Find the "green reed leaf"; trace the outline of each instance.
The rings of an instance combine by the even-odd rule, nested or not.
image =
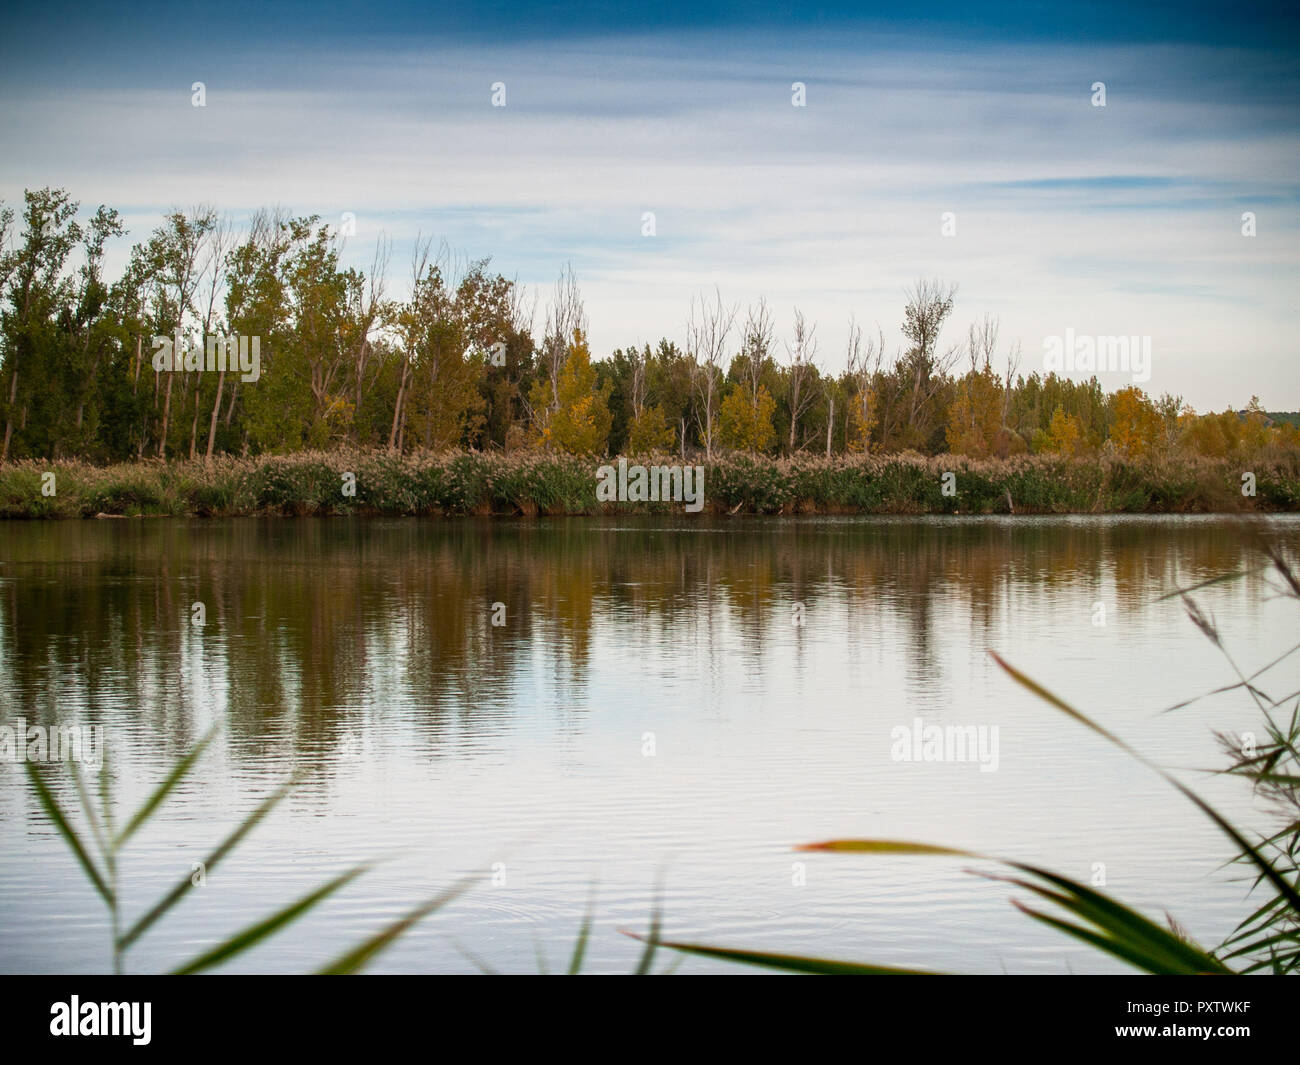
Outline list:
[[[48,787],[41,772],[32,761],[25,761],[25,765],[29,780],[43,809],[74,854],[84,871],[106,903],[112,908],[113,902],[113,893],[89,855],[87,850]]]
[[[172,770],[137,811],[114,839],[114,846],[119,850],[134,833],[154,812],[192,767],[217,732],[215,725],[203,738],[198,741],[184,757],[180,759]]]
[[[425,917],[448,904],[468,889],[472,882],[470,878],[466,878],[411,910],[406,915],[344,954],[318,972],[322,975],[345,975],[358,972],[376,956]]]
[[[209,871],[245,837],[285,796],[294,783],[290,781],[281,786],[259,805],[208,857],[204,863],[205,870]],[[181,879],[172,890],[130,928],[118,941],[118,950],[124,950],[178,902],[192,888],[192,879],[188,876]]]
[[[345,886],[368,869],[368,865],[362,864],[352,868],[264,920],[252,925],[174,971],[173,975],[188,975],[210,968],[251,947],[297,919],[316,905]]]
[[[922,970],[901,968],[831,959],[730,948],[703,944],[656,940],[656,944],[676,951],[733,962],[794,972],[825,975],[938,975]],[[631,937],[649,943],[651,938],[628,932],[623,933]]]

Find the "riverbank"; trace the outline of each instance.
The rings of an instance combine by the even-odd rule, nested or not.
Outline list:
[[[0,518],[379,514],[384,515],[573,515],[682,512],[683,502],[605,502],[598,498],[598,468],[618,461],[539,453],[505,454],[466,452],[401,456],[343,451],[169,463],[154,460],[100,467],[78,462],[21,462],[0,466]],[[1243,464],[1192,457],[1132,463],[1112,457],[1067,459],[1051,456],[1023,456],[1005,461],[906,453],[882,456],[777,459],[741,454],[704,461],[703,511],[716,514],[926,514],[1211,513],[1300,511],[1300,468],[1293,462]],[[679,457],[628,460],[646,465],[680,465]],[[1250,486],[1244,474],[1253,475],[1254,495],[1242,494]]]

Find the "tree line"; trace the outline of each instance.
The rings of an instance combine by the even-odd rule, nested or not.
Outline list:
[[[79,457],[97,462],[277,453],[348,446],[405,452],[542,448],[580,454],[673,452],[711,457],[723,450],[772,454],[921,452],[1003,457],[1026,452],[1084,453],[1109,449],[1132,458],[1184,450],[1221,457],[1298,444],[1296,425],[1272,422],[1254,399],[1247,410],[1198,415],[1175,396],[1149,397],[1135,385],[1107,394],[1098,383],[1021,370],[1019,345],[1002,345],[997,319],[986,315],[951,342],[956,285],[919,279],[904,294],[901,348],[887,353],[883,332],[851,321],[841,373],[824,368],[815,324],[796,308],[791,333],[781,337],[764,299],[743,308],[714,292],[692,299],[683,337],[616,349],[605,358],[592,358],[582,291],[571,268],[564,269],[539,314],[539,297],[490,267],[423,238],[417,241],[402,299],[390,293],[391,244],[381,238],[366,270],[343,265],[344,240],[318,217],[260,210],[240,229],[210,206],[170,212],[145,239],[133,245],[120,277],[105,277],[105,245],[126,234],[119,212],[102,205],[87,219],[64,189],[27,190],[20,214],[0,203],[0,459]],[[206,338],[259,338],[262,373],[249,383],[235,369],[155,369],[153,338],[178,335],[201,350]]]

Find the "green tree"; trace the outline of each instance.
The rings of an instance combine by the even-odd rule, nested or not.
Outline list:
[[[202,253],[207,236],[217,223],[216,213],[208,207],[197,207],[189,214],[179,211],[170,212],[144,245],[133,248],[133,264],[146,289],[147,320],[153,335],[171,337],[179,330],[183,343],[202,341],[194,336],[193,327],[198,324],[194,302],[202,277]],[[154,387],[158,421],[156,425],[157,455],[166,458],[168,447],[180,442],[173,420],[173,400],[178,372],[154,372]],[[191,383],[189,375],[183,379],[182,387],[187,394]]]
[[[479,389],[485,373],[484,339],[496,336],[496,324],[491,308],[493,303],[484,274],[485,263],[477,263],[452,293],[445,284],[437,264],[418,270],[412,298],[398,312],[399,327],[405,343],[405,361],[411,371],[400,414],[403,424],[394,443],[400,447],[404,439],[406,420],[422,446],[436,451],[462,446],[468,436],[481,430],[486,403]]]
[[[666,420],[674,428],[679,453],[683,455],[691,438],[691,427],[695,420],[693,408],[693,386],[694,372],[692,360],[672,342],[662,338],[647,365],[647,378],[649,394],[653,395]]]
[[[0,328],[3,361],[0,365],[0,404],[4,412],[5,430],[0,449],[0,463],[14,453],[22,455],[49,455],[54,449],[58,411],[69,399],[58,385],[67,380],[60,361],[66,350],[59,322],[74,300],[74,287],[65,270],[69,255],[84,235],[75,218],[78,205],[63,190],[45,189],[25,192],[24,239],[16,249],[0,254],[0,278],[4,281]]]

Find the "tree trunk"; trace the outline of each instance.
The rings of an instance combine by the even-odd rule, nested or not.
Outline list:
[[[8,408],[6,415],[6,425],[3,446],[0,450],[0,463],[6,462],[11,444],[13,425],[13,419],[12,414],[13,406],[16,401],[16,395],[18,379],[18,368],[15,366],[11,380],[11,387]]]
[[[399,438],[399,427],[401,423],[409,368],[409,363],[404,362],[397,395],[388,446],[390,451],[400,449]]]
[[[196,381],[194,407],[194,412],[192,422],[189,452],[189,461],[193,461],[196,457],[197,435],[197,428],[199,417],[199,402],[201,389]]]
[[[212,409],[206,451],[205,462],[211,463],[218,420],[222,397],[225,371],[223,368],[219,373],[217,390]]]
[[[158,451],[159,457],[166,458],[166,445],[169,423],[173,374],[168,372],[168,383],[165,395],[162,424]]]
[[[790,453],[794,453],[797,428],[797,421],[799,408],[800,388],[798,379],[793,379],[792,383],[791,398],[790,397],[791,412],[790,429],[788,447]]]

